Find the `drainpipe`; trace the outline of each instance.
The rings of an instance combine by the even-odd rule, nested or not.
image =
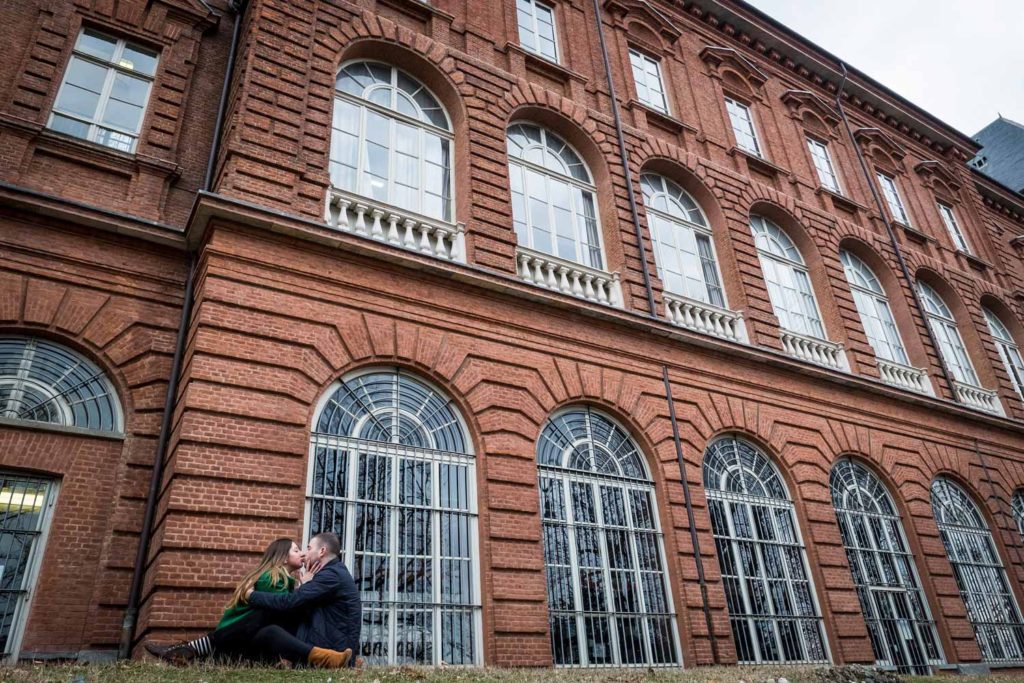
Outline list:
[[[604,35],[602,16],[599,0],[593,0],[596,27],[611,99],[611,108],[615,126],[621,163],[625,174],[628,199],[639,252],[642,275],[646,293],[650,317],[657,317],[655,300],[644,245],[637,203],[633,188],[632,177],[612,74],[610,59]]]
[[[135,638],[142,587],[152,533],[153,522],[169,441],[189,323],[192,318],[194,283],[198,262],[196,254],[190,251],[186,255],[189,265],[171,370],[166,393],[161,424],[132,577],[128,601],[123,619],[118,655],[122,659],[130,657]],[[209,158],[204,178],[202,191],[211,191],[216,160],[219,152],[229,89],[236,59],[239,39],[247,0],[237,0],[232,4],[235,20],[215,124]]]
[[[698,534],[696,529],[691,494],[687,479],[682,446],[667,365],[662,365],[663,380],[668,404],[673,437],[682,486],[683,486],[684,498],[701,595],[703,611],[712,651],[713,663],[717,666],[720,662],[717,640],[714,630],[709,604],[706,578],[701,554]]]
[[[845,63],[839,62],[842,69],[842,79],[835,98],[836,104],[845,128],[857,157],[865,179],[873,197],[877,209],[884,224],[904,278],[908,283],[914,304],[925,325],[926,332],[939,360],[939,365],[945,382],[951,392],[954,401],[957,400],[957,391],[947,364],[920,299],[916,284],[911,275],[905,259],[896,237],[894,229],[888,217],[868,166],[860,147],[856,140],[842,103],[842,96],[847,80],[848,73]]]

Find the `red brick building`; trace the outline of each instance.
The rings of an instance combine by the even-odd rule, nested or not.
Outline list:
[[[21,2],[1,26],[0,95],[0,613],[6,659],[103,656],[200,632],[215,623],[233,582],[272,538],[337,530],[364,596],[363,655],[372,661],[553,666],[670,666],[763,661],[870,663],[916,671],[1023,666],[1024,524],[1023,199],[966,166],[975,143],[855,70],[738,0],[725,2],[380,0]]]

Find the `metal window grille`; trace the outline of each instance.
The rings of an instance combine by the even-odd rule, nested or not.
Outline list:
[[[1024,540],[1024,492],[1020,491],[1015,491],[1012,497],[1012,512],[1018,527],[1019,532],[1023,542]]]
[[[0,337],[0,418],[30,421],[102,431],[120,432],[122,420],[120,406],[115,390],[109,379],[96,365],[79,354],[65,347],[42,339],[27,337]]]
[[[635,49],[630,49],[629,53],[633,75],[639,101],[663,113],[668,113],[668,104],[665,92],[659,61]]]
[[[838,180],[828,149],[827,145],[815,139],[808,137],[807,142],[819,179],[823,186],[834,192],[839,193],[841,192]]]
[[[896,186],[894,179],[882,173],[878,173],[877,177],[893,219],[907,226],[911,225],[910,220]]]
[[[363,601],[362,655],[372,664],[442,664],[473,665],[482,663],[475,461],[462,419],[450,399],[418,379],[399,371],[373,371],[346,378],[330,395],[319,413],[311,440],[311,460],[306,513],[308,535],[331,530],[342,538],[346,563],[351,568]]]
[[[877,357],[903,364],[908,364],[908,359],[885,293],[873,271],[858,257],[846,250],[840,250],[840,257],[848,283],[850,284],[855,304],[870,343]]]
[[[666,558],[654,487],[638,449],[626,432],[609,418],[589,409],[572,409],[551,417],[545,426],[538,442],[538,467],[551,642],[556,667],[678,666],[681,660],[676,621],[666,569]]]
[[[754,237],[773,308],[781,327],[788,330],[820,339],[827,339],[807,269],[797,247],[783,230],[773,222],[761,216],[750,215],[750,227]]]
[[[952,313],[937,292],[923,281],[917,280],[917,286],[928,320],[939,343],[939,350],[957,381],[976,386],[980,385],[976,374],[965,348]]]
[[[641,175],[641,186],[655,250],[659,275],[668,291],[720,307],[726,305],[713,244],[710,225],[696,201],[684,190],[675,183],[659,175],[646,173]]]
[[[438,100],[425,86],[391,65],[373,61],[359,61],[345,65],[337,76],[329,161],[332,186],[396,207],[443,221],[452,221],[452,133],[447,114]]]
[[[596,192],[589,171],[581,158],[566,142],[546,129],[527,123],[515,123],[508,128],[507,139],[514,228],[520,245],[598,269],[603,269],[602,245],[596,205]]]
[[[830,478],[830,490],[848,560],[878,666],[895,668],[905,674],[928,675],[933,667],[944,662],[933,620],[921,587],[913,556],[909,549],[902,523],[891,498],[884,486],[868,469],[848,458],[835,463]]]
[[[984,660],[992,662],[1024,660],[1024,623],[990,531],[978,507],[962,488],[948,479],[938,478],[931,485],[931,503],[937,526]]]
[[[558,47],[555,26],[554,9],[538,0],[517,0],[516,4],[520,44],[524,48],[554,62],[558,61]]]
[[[703,475],[711,520],[738,660],[742,663],[768,663],[827,662],[829,657],[823,626],[792,502],[778,472],[765,455],[747,442],[732,436],[712,442],[704,456]]]
[[[22,633],[28,614],[29,599],[33,590],[46,531],[55,496],[55,485],[45,479],[0,473],[0,639],[4,661],[14,661],[17,657]]]
[[[728,113],[737,144],[740,148],[757,156],[762,156],[759,143],[753,121],[751,112],[748,106],[730,98],[726,98],[726,104]]]

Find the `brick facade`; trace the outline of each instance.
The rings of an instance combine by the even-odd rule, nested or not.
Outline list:
[[[829,495],[828,474],[836,459],[851,455],[875,470],[897,502],[948,663],[971,664],[981,656],[930,508],[929,485],[939,474],[958,480],[982,506],[1019,600],[1024,600],[1024,544],[1010,511],[1010,495],[1024,484],[1024,408],[981,314],[987,305],[1024,342],[1019,236],[1024,235],[1024,201],[969,170],[972,142],[856,73],[843,101],[858,142],[851,141],[834,107],[838,82],[833,58],[736,2],[712,13],[701,3],[605,1],[603,19],[632,178],[623,171],[591,2],[554,2],[561,54],[556,66],[519,49],[514,2],[439,1],[432,8],[410,0],[250,0],[245,11],[213,190],[200,194],[235,14],[224,4],[166,0],[150,3],[25,3],[0,30],[12,50],[0,63],[0,194],[0,332],[46,336],[86,354],[110,372],[127,415],[123,438],[103,438],[30,425],[0,425],[0,466],[60,477],[62,486],[22,648],[25,653],[73,653],[117,647],[192,251],[197,256],[194,303],[143,589],[138,637],[160,641],[193,634],[214,625],[235,578],[270,539],[302,535],[311,425],[319,398],[339,378],[360,367],[397,366],[419,374],[449,394],[465,418],[477,457],[484,663],[496,665],[551,665],[536,459],[537,437],[546,418],[564,405],[593,404],[618,420],[635,438],[653,473],[685,666],[737,660],[701,477],[703,450],[719,434],[742,434],[775,459],[794,501],[834,662],[872,662],[873,654]],[[466,263],[453,263],[326,227],[324,218],[335,77],[341,63],[362,58],[391,62],[428,86],[448,111],[454,132],[455,218],[466,225]],[[504,136],[510,121],[544,125],[574,146],[594,175],[607,270],[622,275],[624,308],[602,307],[519,280]],[[46,131],[46,123],[74,37],[84,22],[159,46],[162,60],[136,155],[122,154]],[[639,186],[640,171],[660,172],[694,195],[710,221],[729,308],[743,313],[750,344],[728,342],[669,324]],[[766,215],[788,232],[806,260],[828,339],[843,345],[850,372],[830,370],[786,356],[749,225],[750,213]],[[870,166],[895,176],[913,225],[894,229],[909,271],[935,288],[951,308],[982,386],[996,391],[1007,418],[988,415],[956,404],[852,145],[860,145]],[[912,366],[925,369],[937,399],[884,385],[839,260],[841,247],[861,257],[882,280]],[[628,47],[660,57],[672,114],[657,113],[635,100]],[[715,639],[708,631],[662,372],[670,377]],[[750,104],[767,162],[735,147],[723,96]],[[821,189],[804,138],[809,134],[828,142],[844,196]],[[975,255],[957,252],[935,206],[937,198],[952,205]],[[643,242],[638,245],[625,183],[635,183]],[[656,311],[649,311],[641,263],[651,272]]]

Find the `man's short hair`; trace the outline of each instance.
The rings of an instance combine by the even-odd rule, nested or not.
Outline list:
[[[334,532],[321,532],[312,537],[311,541],[316,540],[324,548],[325,548],[328,554],[338,556],[341,552],[341,546],[339,538]]]

